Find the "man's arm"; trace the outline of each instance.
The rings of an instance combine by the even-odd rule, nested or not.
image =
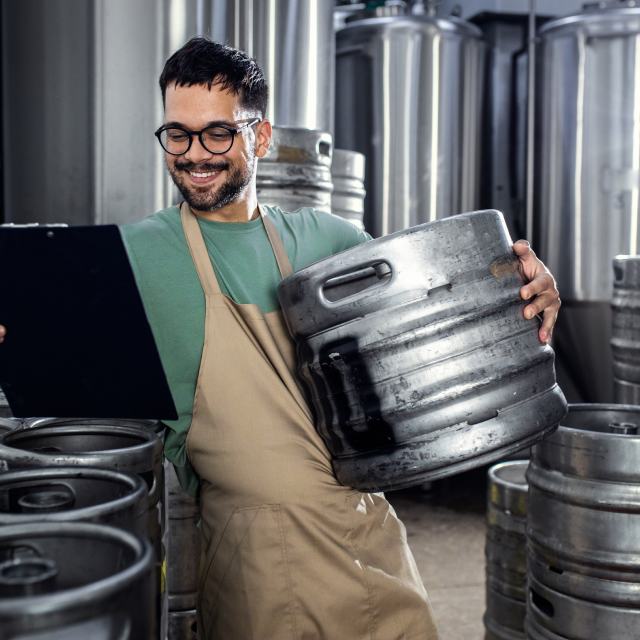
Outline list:
[[[538,314],[542,314],[542,324],[539,331],[539,337],[542,342],[549,343],[551,339],[553,328],[556,322],[561,303],[555,280],[547,268],[536,256],[527,240],[518,240],[513,246],[515,252],[519,259],[520,265],[520,273],[527,283],[520,291],[521,295],[524,300],[532,299],[531,303],[526,306],[524,310],[525,318],[530,319]]]

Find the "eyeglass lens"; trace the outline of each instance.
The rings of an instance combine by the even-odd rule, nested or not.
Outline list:
[[[217,127],[211,127],[203,131],[201,136],[205,149],[212,153],[223,153],[229,150],[233,141],[233,134],[225,128]],[[183,154],[189,149],[190,135],[180,129],[172,128],[161,131],[160,140],[162,145],[166,151],[172,154]]]

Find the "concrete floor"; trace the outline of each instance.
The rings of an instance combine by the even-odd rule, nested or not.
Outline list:
[[[485,523],[486,467],[437,482],[427,492],[421,488],[386,493],[387,497],[406,526],[409,545],[414,555],[436,617],[442,640],[484,640],[484,628],[482,620],[485,609],[485,562],[484,551],[486,530]]]

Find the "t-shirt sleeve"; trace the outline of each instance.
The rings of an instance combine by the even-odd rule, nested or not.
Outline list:
[[[319,221],[325,232],[326,236],[329,240],[331,247],[332,254],[335,254],[373,239],[369,234],[352,223],[338,216],[329,213],[321,212],[317,212],[319,215]]]

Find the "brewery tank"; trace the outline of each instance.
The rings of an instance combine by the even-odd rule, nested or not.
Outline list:
[[[612,294],[611,261],[617,254],[637,254],[640,177],[640,9],[632,2],[610,2],[587,7],[582,13],[547,22],[539,31],[539,113],[538,194],[539,244],[541,256],[556,278],[563,305],[556,331],[559,358],[567,366],[584,399],[594,403],[613,400],[610,303]]]
[[[367,160],[365,215],[365,228],[376,237],[423,223],[478,208],[481,98],[482,94],[484,49],[480,30],[474,25],[455,18],[445,20],[426,15],[401,15],[396,17],[366,17],[349,23],[336,34],[336,114],[335,147],[363,153]]]
[[[214,40],[244,51],[255,58],[264,72],[270,90],[269,103],[266,116],[273,124],[333,132],[333,102],[335,63],[335,38],[333,26],[334,2],[329,0],[212,0],[206,5],[211,28],[204,31]]]

